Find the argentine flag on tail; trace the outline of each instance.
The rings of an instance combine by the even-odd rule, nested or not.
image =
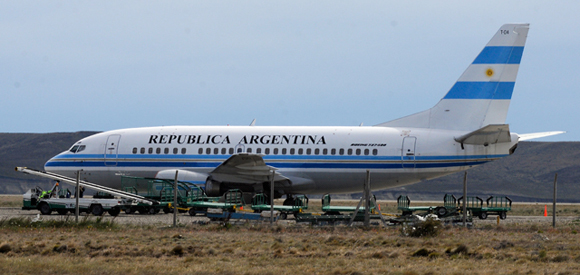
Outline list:
[[[504,125],[515,84],[517,74],[529,28],[529,24],[504,24],[496,33],[439,103],[430,109],[408,116],[378,125],[379,126],[425,128],[467,131],[472,131],[488,125],[500,124]]]

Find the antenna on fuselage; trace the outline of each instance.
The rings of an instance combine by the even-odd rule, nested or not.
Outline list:
[[[256,119],[253,119],[253,120],[250,124],[249,126],[255,126]]]

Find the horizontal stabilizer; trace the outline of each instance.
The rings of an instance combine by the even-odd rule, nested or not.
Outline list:
[[[455,138],[456,141],[463,144],[478,145],[485,145],[508,142],[512,142],[511,141],[510,133],[508,124],[498,124],[494,125],[488,125],[484,127],[479,129],[457,138]]]
[[[552,131],[548,132],[543,132],[535,133],[523,134],[519,135],[519,141],[523,141],[528,140],[540,138],[550,136],[566,133],[565,131]]]

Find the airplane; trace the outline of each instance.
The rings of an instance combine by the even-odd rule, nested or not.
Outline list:
[[[371,174],[373,191],[411,184],[462,171],[513,154],[519,141],[558,134],[564,132],[547,132],[522,135],[512,133],[505,122],[529,28],[527,24],[506,24],[501,27],[442,99],[431,109],[373,126],[327,126],[323,127],[305,126],[255,126],[255,120],[248,126],[167,126],[123,129],[103,132],[81,139],[68,150],[57,155],[46,162],[44,170],[73,178],[80,169],[82,179],[115,188],[121,188],[121,176],[173,179],[178,170],[178,179],[205,186],[207,195],[217,196],[232,188],[254,193],[263,192],[269,193],[272,174],[276,199],[285,196],[291,200],[294,194],[315,194],[360,192],[368,170]]]

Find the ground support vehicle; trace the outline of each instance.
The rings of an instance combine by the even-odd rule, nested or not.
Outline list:
[[[336,214],[304,213],[300,213],[295,216],[297,223],[304,222],[309,223],[312,225],[331,225],[348,224],[352,218],[353,213],[349,214]],[[364,211],[359,210],[355,217],[354,222],[364,222]],[[374,213],[370,215],[370,220],[380,220],[381,218],[379,214]],[[382,215],[386,216],[385,214]]]
[[[287,219],[288,215],[292,213],[295,217],[297,213],[301,213],[308,208],[308,198],[303,195],[298,195],[294,197],[293,204],[295,205],[274,205],[272,209],[280,213],[280,219]],[[269,199],[264,193],[260,193],[253,196],[252,200],[251,209],[257,213],[266,212],[271,210],[271,206],[272,205],[268,204]]]
[[[327,194],[323,196],[322,201],[322,211],[327,215],[341,215],[341,212],[353,212],[357,209],[356,208],[355,206],[334,206],[330,205],[331,199],[330,195],[328,194]],[[376,205],[374,205],[372,201],[371,199],[371,204],[372,204],[370,208],[371,213],[375,214]],[[365,206],[361,206],[360,208],[359,206],[359,213],[365,211]]]
[[[447,193],[444,197],[444,206],[418,206],[412,207],[410,206],[411,202],[410,198],[408,196],[402,195],[397,198],[397,209],[402,211],[402,216],[406,216],[411,215],[415,212],[420,211],[424,212],[419,214],[422,216],[429,214],[435,214],[439,218],[441,218],[458,215],[460,210],[457,204],[457,200],[455,196]]]
[[[209,208],[207,211],[207,216],[211,221],[217,221],[241,220],[266,221],[270,221],[270,211],[265,211],[261,213],[257,213],[245,211],[226,211],[220,208]],[[280,218],[280,212],[274,210],[273,216],[275,222]]]
[[[155,214],[160,212],[169,213],[173,211],[173,206],[168,206],[174,202],[174,195],[175,181],[167,179],[146,178],[136,177],[128,177],[124,176],[122,179],[122,189],[126,192],[142,196],[160,202],[155,205],[150,205],[143,203],[137,203],[124,211],[128,214],[137,212],[141,214]],[[191,209],[194,202],[198,202],[203,201],[208,202],[220,200],[220,197],[208,197],[203,190],[199,186],[186,182],[178,181],[177,196],[177,208],[179,212],[184,212],[190,211],[189,213],[194,215],[201,212],[205,213],[205,211],[198,211]]]
[[[506,196],[502,197],[498,197],[490,196],[486,201],[486,206],[483,205],[483,200],[478,197],[472,197],[468,196],[466,201],[467,203],[467,210],[472,212],[474,216],[477,216],[481,219],[486,219],[489,214],[494,214],[499,216],[502,220],[507,218],[507,212],[511,210],[512,200]],[[462,197],[458,199],[458,207],[462,207],[461,203]]]
[[[244,199],[244,195],[242,191],[238,189],[230,189],[220,198],[218,197],[219,200],[193,200],[190,202],[185,203],[185,205],[188,209],[189,214],[193,216],[194,215],[199,212],[209,213],[211,209],[221,209],[222,212],[237,212],[236,210],[244,209],[243,208],[245,204]]]
[[[49,215],[54,211],[62,215],[66,215],[68,213],[74,213],[76,210],[76,198],[70,198],[68,189],[61,190],[58,192],[48,196],[41,195],[46,192],[37,187],[27,191],[23,196],[23,210],[32,210],[37,209],[44,215]],[[117,216],[121,210],[131,205],[132,201],[131,199],[79,198],[79,212],[83,212],[90,213],[96,216],[101,216],[107,211],[111,216]]]

